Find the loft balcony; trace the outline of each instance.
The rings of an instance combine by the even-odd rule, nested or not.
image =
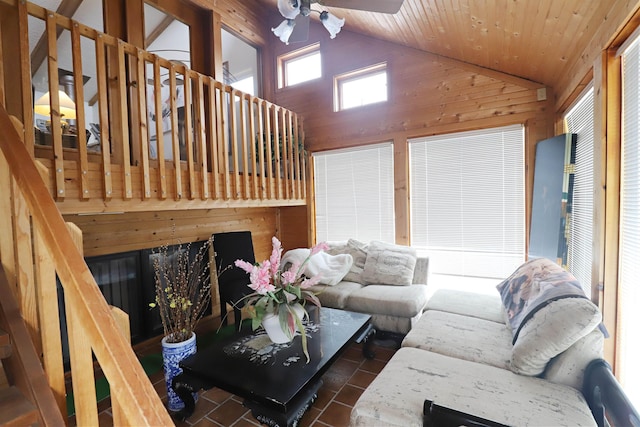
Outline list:
[[[182,63],[168,60],[31,3],[23,3],[20,24],[21,46],[29,46],[29,26],[45,27],[43,40],[46,51],[46,96],[44,100],[23,88],[25,136],[26,147],[43,166],[41,173],[61,213],[65,214],[235,207],[305,205],[307,196],[306,164],[302,118],[287,109],[243,92],[190,69]],[[32,109],[49,117],[46,121]]]

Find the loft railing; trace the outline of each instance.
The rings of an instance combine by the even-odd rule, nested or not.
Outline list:
[[[302,120],[293,112],[257,97],[247,94],[190,69],[182,64],[169,61],[29,2],[16,2],[19,11],[20,45],[22,58],[29,58],[29,27],[44,27],[43,47],[46,51],[46,70],[33,63],[34,70],[22,69],[29,82],[32,74],[46,79],[50,96],[50,126],[32,135],[28,130],[25,135],[26,144],[50,171],[49,188],[63,213],[76,213],[88,209],[112,210],[143,209],[175,209],[177,201],[186,200],[189,207],[244,206],[258,200],[263,205],[298,205],[306,203],[306,169]],[[66,67],[73,84],[77,129],[73,134],[65,131],[59,96],[59,80]],[[23,82],[23,122],[32,123],[34,118],[32,92]],[[89,143],[86,129],[92,130],[94,135]],[[107,203],[72,203],[99,200]]]
[[[110,310],[83,258],[80,250],[82,239],[74,226],[67,226],[41,177],[36,163],[21,140],[0,98],[0,215],[10,222],[11,228],[0,236],[0,257],[9,281],[38,354],[42,354],[42,362],[49,385],[56,399],[61,414],[66,415],[65,384],[56,281],[57,274],[64,290],[65,310],[69,342],[71,369],[77,425],[99,425],[95,388],[93,354],[110,385],[114,425],[171,425],[172,421],[129,344],[126,316],[118,310]],[[44,425],[49,425],[50,420],[44,420]]]

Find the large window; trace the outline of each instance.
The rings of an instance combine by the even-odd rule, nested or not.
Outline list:
[[[316,228],[316,237],[318,241],[344,240],[350,238],[355,238],[362,241],[379,240],[395,244],[394,206],[393,149],[390,143],[361,148],[314,153]]]
[[[593,263],[592,258],[593,246],[594,176],[594,140],[593,131],[594,105],[593,88],[591,85],[568,112],[565,117],[565,124],[568,132],[577,134],[575,166],[571,219],[570,224],[570,234],[568,238],[568,253],[567,266],[570,272],[578,279],[587,295],[591,296]]]
[[[637,307],[640,302],[640,288],[638,281],[640,273],[640,99],[640,39],[636,38],[631,44],[622,50],[622,77],[623,83],[621,185],[619,244],[620,244],[618,286],[618,349],[617,372],[626,393],[636,407],[640,407],[640,365],[636,362],[640,356],[640,346],[637,339],[637,328],[640,323],[640,312]]]
[[[506,278],[524,259],[525,248],[524,175],[524,139],[523,126],[508,127],[414,139],[409,142],[410,163],[411,237],[412,246],[426,250],[430,257],[430,270],[435,273],[495,278]]]

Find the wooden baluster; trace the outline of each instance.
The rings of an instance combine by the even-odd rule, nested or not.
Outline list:
[[[159,198],[163,200],[167,197],[166,163],[165,159],[164,142],[164,131],[162,121],[161,76],[159,58],[154,56],[153,67],[154,97],[154,108],[156,116],[156,147],[158,166],[158,179],[160,187],[160,191]]]
[[[183,107],[184,123],[182,131],[186,149],[187,172],[188,172],[189,191],[188,196],[189,200],[193,200],[196,196],[195,167],[193,137],[193,118],[192,111],[193,107],[192,96],[192,87],[191,78],[186,67],[182,66],[181,70],[183,78],[183,87],[184,105]]]
[[[78,22],[73,21],[71,31],[72,57],[74,80],[74,94],[76,109],[76,126],[77,130],[76,134],[79,159],[79,163],[77,169],[80,186],[80,192],[79,197],[83,200],[88,200],[90,196],[89,191],[89,182],[88,171],[89,169],[87,151],[87,137],[84,130],[86,119],[85,121],[84,88],[80,31]]]
[[[233,199],[238,199],[240,195],[240,179],[239,172],[238,151],[237,126],[238,126],[236,102],[237,96],[237,91],[231,87],[227,86],[230,98],[229,105],[229,129],[231,144],[231,163],[233,170]]]
[[[256,139],[256,111],[259,110],[256,97],[250,96],[248,104],[249,109],[248,113],[249,115],[249,135],[250,139],[248,142],[250,145],[251,168],[252,176],[251,199],[256,200],[260,198],[258,190],[258,177],[256,159],[256,146],[258,142]]]
[[[239,110],[240,118],[240,141],[241,147],[240,154],[242,157],[242,176],[243,180],[242,193],[243,199],[250,199],[250,193],[249,176],[250,178],[248,163],[250,154],[249,143],[247,136],[247,118],[248,110],[251,111],[246,107],[247,99],[247,95],[239,91],[240,111]]]
[[[175,67],[172,63],[169,68],[170,94],[171,126],[172,126],[172,141],[173,157],[175,173],[175,183],[176,189],[175,200],[180,200],[182,197],[182,174],[180,154],[180,145],[178,125],[176,89],[176,76]]]
[[[110,132],[109,123],[109,112],[107,94],[108,93],[107,86],[106,57],[105,59],[106,52],[103,34],[98,34],[96,41],[96,59],[97,75],[98,101],[100,124],[100,137],[102,160],[103,197],[105,201],[111,200],[113,193],[113,188],[111,172]]]
[[[126,70],[124,46],[124,42],[118,39],[117,46],[118,87],[119,97],[119,102],[114,113],[120,116],[119,125],[119,133],[121,138],[123,192],[122,196],[126,201],[132,198],[131,160],[129,135],[128,114]]]
[[[266,154],[265,165],[265,173],[267,176],[267,198],[271,200],[276,198],[274,193],[273,164],[274,161],[272,148],[274,137],[271,126],[273,122],[272,109],[272,104],[265,101],[265,116],[264,114],[265,122],[265,138],[266,146],[265,150]]]
[[[201,174],[201,199],[206,201],[209,197],[209,183],[208,176],[207,151],[205,121],[205,105],[204,86],[203,82],[204,76],[197,74],[196,91],[194,96],[195,114],[196,119],[195,124],[195,134],[197,137]]]
[[[118,393],[115,387],[110,387],[113,422],[113,426],[122,426],[130,424],[126,418],[126,412],[123,410],[119,401]],[[127,342],[131,343],[131,338],[129,317],[127,313],[117,307],[110,306],[111,312],[122,334]]]
[[[210,133],[209,144],[211,164],[211,171],[213,190],[212,198],[216,200],[220,198],[219,179],[218,144],[222,141],[220,125],[219,102],[219,97],[215,85],[215,81],[212,77],[208,77],[209,111],[209,119]]]
[[[139,103],[138,114],[138,120],[139,126],[138,130],[140,142],[141,165],[142,171],[142,199],[147,201],[151,196],[150,172],[149,157],[149,150],[148,113],[146,94],[146,84],[144,51],[141,49],[137,49],[137,65],[136,69],[137,91]]]

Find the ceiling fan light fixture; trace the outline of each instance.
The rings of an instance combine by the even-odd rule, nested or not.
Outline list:
[[[300,2],[297,0],[278,0],[277,5],[279,11],[284,18],[290,19],[294,19],[300,12]]]
[[[281,22],[279,26],[271,29],[274,34],[279,37],[282,42],[288,45],[288,41],[294,28],[295,24],[295,20],[291,19],[286,19]]]
[[[320,12],[320,19],[322,23],[327,30],[330,34],[330,38],[334,39],[338,33],[339,33],[345,22],[345,18],[339,18],[326,11]]]

